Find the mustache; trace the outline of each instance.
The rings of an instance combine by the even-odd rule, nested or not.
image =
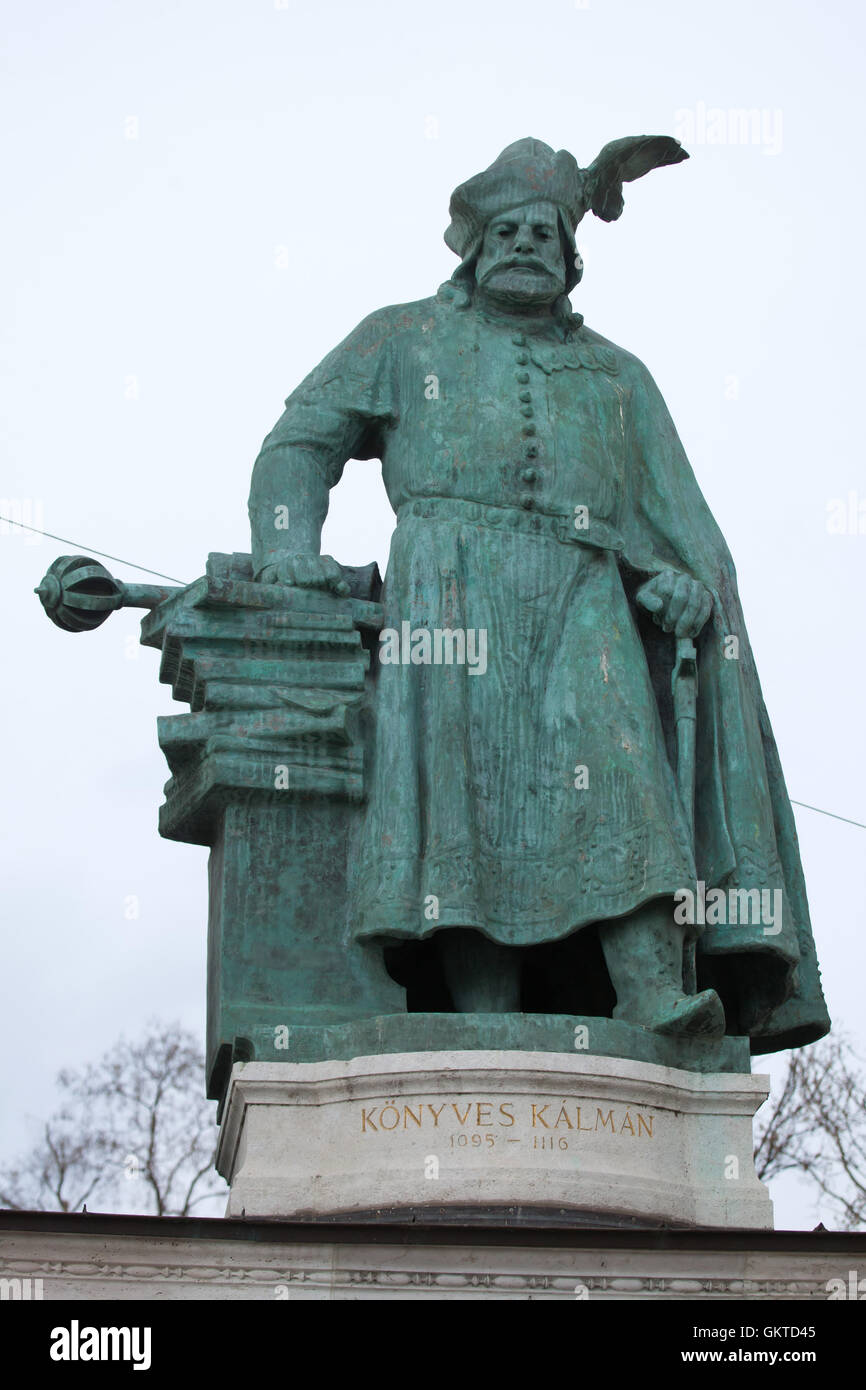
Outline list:
[[[515,268],[535,271],[550,276],[554,275],[550,267],[540,260],[534,257],[516,257],[512,256],[505,260],[496,262],[488,268],[483,277],[485,281],[495,272]]]

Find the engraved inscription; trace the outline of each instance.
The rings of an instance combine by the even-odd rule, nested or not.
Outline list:
[[[569,1137],[587,1133],[608,1135],[615,1138],[654,1139],[658,1117],[635,1107],[599,1105],[571,1100],[519,1100],[509,1101],[477,1100],[464,1097],[458,1100],[430,1102],[415,1099],[411,1102],[388,1101],[360,1107],[359,1124],[362,1133],[387,1133],[441,1130],[452,1148],[504,1149],[506,1144],[531,1143],[535,1149],[570,1148]],[[528,1131],[524,1137],[502,1133],[516,1128]]]

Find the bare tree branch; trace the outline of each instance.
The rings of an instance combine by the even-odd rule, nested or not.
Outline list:
[[[758,1116],[755,1151],[757,1173],[765,1182],[786,1171],[797,1171],[805,1175],[823,1197],[829,1213],[840,1221],[843,1229],[854,1229],[866,1225],[866,1068],[846,1035],[838,1031],[818,1043],[791,1054],[781,1093],[770,1104],[765,1116]]]
[[[130,1044],[123,1038],[99,1060],[78,1071],[64,1069],[56,1079],[64,1100],[61,1109],[44,1126],[41,1138],[27,1156],[13,1165],[0,1166],[0,1204],[13,1208],[77,1210],[94,1197],[104,1210],[149,1211],[159,1215],[187,1214],[193,1205],[214,1202],[227,1190],[213,1168],[215,1142],[214,1105],[204,1099],[204,1065],[197,1039],[177,1025],[152,1020],[140,1041]]]

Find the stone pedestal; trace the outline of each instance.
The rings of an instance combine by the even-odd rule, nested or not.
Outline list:
[[[505,1051],[394,1053],[326,1063],[236,1063],[233,1067],[219,1141],[217,1167],[231,1185],[228,1217],[298,1219],[432,1219],[478,1224],[515,1214],[537,1222],[771,1229],[772,1205],[766,1188],[756,1177],[752,1155],[752,1118],[769,1091],[767,1077],[717,1072],[697,1073],[659,1064],[592,1055]]]

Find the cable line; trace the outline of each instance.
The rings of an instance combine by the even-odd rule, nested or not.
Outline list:
[[[23,528],[69,545],[75,546],[79,549],[114,561],[170,581],[186,587],[185,582],[164,574],[128,561],[124,559],[54,534],[4,516],[0,516],[0,521]]]
[[[816,807],[791,799],[791,804],[800,806],[818,813],[844,822],[860,828],[866,829],[866,824],[861,823],[846,817],[838,815]]]

